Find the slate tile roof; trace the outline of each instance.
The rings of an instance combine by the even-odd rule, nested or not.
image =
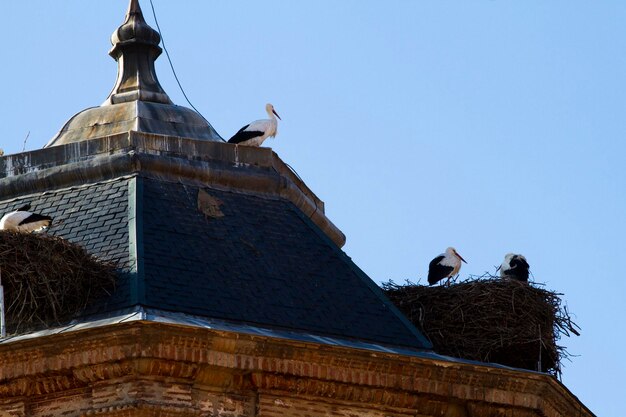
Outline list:
[[[0,203],[0,213],[8,212],[29,202],[33,210],[54,217],[54,225],[48,232],[79,244],[98,257],[116,262],[121,270],[114,295],[92,306],[84,315],[109,314],[141,304],[145,307],[270,328],[354,339],[397,346],[426,348],[430,345],[387,300],[378,287],[311,221],[289,201],[223,191],[140,177],[132,178],[125,177],[110,181],[32,195]]]
[[[54,225],[47,232],[52,235],[56,235],[82,246],[89,252],[104,260],[116,262],[120,269],[120,278],[115,295],[97,308],[117,309],[129,304],[129,294],[126,275],[130,267],[128,249],[129,244],[128,221],[129,179],[123,178],[112,181],[46,192],[7,201],[0,202],[0,216],[27,203],[31,203],[31,211],[52,216]]]
[[[193,187],[149,179],[143,179],[143,234],[145,294],[145,306],[221,319],[307,331],[314,333],[356,338],[396,345],[424,347],[423,343],[396,313],[375,284],[332,242],[290,202],[243,194]],[[199,210],[199,195],[214,204],[207,210]]]

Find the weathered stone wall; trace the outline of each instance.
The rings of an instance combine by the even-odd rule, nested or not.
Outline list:
[[[140,417],[146,416],[267,417],[289,416],[300,417],[402,417],[445,416],[449,417],[532,416],[593,416],[569,391],[549,375],[450,361],[433,357],[407,356],[210,330],[145,322],[132,322],[0,344],[0,416],[57,417],[107,416]]]

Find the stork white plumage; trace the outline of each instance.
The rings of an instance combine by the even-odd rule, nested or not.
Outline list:
[[[9,230],[28,233],[42,230],[43,229],[49,227],[52,222],[52,217],[30,212],[31,205],[29,203],[18,209],[4,215],[0,220],[0,230]]]
[[[508,253],[506,254],[503,262],[499,268],[500,272],[500,276],[503,278],[509,278],[523,282],[527,282],[529,277],[529,265],[526,259],[523,255],[519,254]]]
[[[453,276],[459,273],[461,266],[461,262],[467,263],[458,253],[453,247],[448,247],[445,252],[436,257],[430,262],[429,266],[428,279],[429,285],[433,285],[439,281],[446,278],[450,279]]]
[[[243,127],[232,137],[228,141],[228,143],[247,146],[259,146],[269,137],[275,137],[277,134],[277,127],[278,123],[276,117],[281,120],[282,120],[275,110],[272,104],[268,103],[266,106],[266,111],[270,119],[265,119],[257,120]]]
[[[0,157],[4,155],[4,151],[1,147],[0,150]]]

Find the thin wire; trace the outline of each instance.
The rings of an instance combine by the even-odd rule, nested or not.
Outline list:
[[[183,88],[175,70],[174,66],[167,48],[166,47],[163,35],[160,28],[157,17],[154,5],[152,0],[150,0],[150,3],[153,15],[159,34],[161,38],[161,42],[173,74],[176,81],[183,95],[187,102],[205,121],[215,132],[222,141],[226,142],[217,132],[210,123],[196,108],[191,102]]]
[[[304,181],[297,172],[292,166],[285,162],[285,164],[296,176],[301,182],[305,183]],[[318,209],[319,208],[315,197],[312,197],[313,202],[315,206],[315,209],[314,212],[308,217],[311,218],[317,213]]]
[[[293,167],[285,162],[285,165],[295,174],[298,179],[304,183],[304,181]]]
[[[26,143],[29,137],[31,132],[29,130],[25,138],[23,143],[23,147],[22,152],[24,152],[25,151]]]

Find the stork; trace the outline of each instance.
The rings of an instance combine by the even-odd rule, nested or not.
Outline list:
[[[257,147],[261,145],[267,137],[275,137],[277,134],[277,125],[278,123],[276,117],[281,120],[280,116],[276,112],[272,104],[268,103],[265,108],[267,113],[270,118],[266,119],[257,120],[243,127],[232,137],[228,141],[228,143],[247,146],[253,146]]]
[[[31,204],[27,204],[14,211],[5,214],[0,220],[0,230],[9,230],[28,233],[30,232],[39,231],[50,226],[52,222],[52,217],[30,212]]]
[[[453,247],[448,247],[445,252],[436,257],[430,262],[429,266],[428,279],[429,285],[433,285],[444,278],[448,278],[448,283],[450,278],[458,273],[461,267],[461,261],[467,263],[457,252]]]
[[[527,282],[529,277],[529,265],[526,259],[523,255],[519,254],[508,253],[506,254],[503,262],[499,268],[501,278],[510,278],[518,281]]]

